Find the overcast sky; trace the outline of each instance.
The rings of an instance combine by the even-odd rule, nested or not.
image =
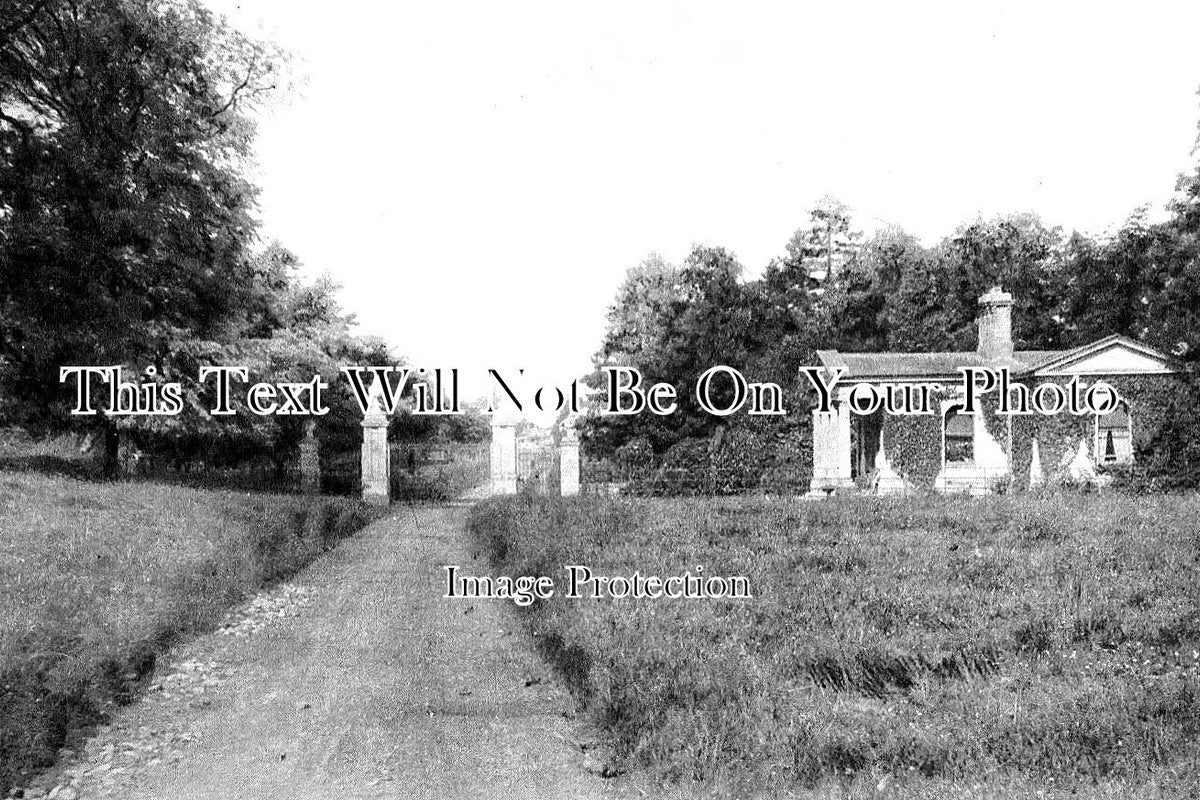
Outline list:
[[[264,231],[298,253],[313,273],[328,271],[344,284],[344,304],[358,314],[363,331],[382,335],[419,366],[529,368],[551,382],[585,373],[603,332],[604,313],[625,271],[653,250],[679,262],[696,241],[727,246],[753,275],[777,254],[819,196],[832,193],[855,209],[862,228],[893,222],[933,243],[976,215],[1032,210],[1052,224],[1096,232],[1120,223],[1136,206],[1168,200],[1177,174],[1193,164],[1200,77],[1199,3],[678,3],[419,3],[372,0],[206,0],[245,29],[264,33],[293,51],[307,84],[262,123],[258,146]]]

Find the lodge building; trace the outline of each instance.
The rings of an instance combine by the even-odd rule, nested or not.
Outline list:
[[[1139,446],[1154,436],[1162,422],[1165,402],[1175,389],[1177,368],[1172,358],[1129,338],[1115,334],[1070,350],[1014,350],[1012,330],[1013,296],[996,286],[979,298],[978,345],[974,352],[905,353],[817,351],[827,376],[841,368],[832,415],[813,412],[813,473],[809,494],[824,495],[842,491],[868,489],[884,494],[920,489],[977,494],[1032,487],[1062,480],[1087,480],[1114,466],[1132,464]],[[1085,386],[1102,380],[1116,388],[1122,399],[1114,412],[1104,415],[999,414],[995,395],[986,395],[974,413],[964,413],[961,367],[1007,368],[1012,380],[1031,386],[1049,381],[1065,384],[1073,379]],[[855,414],[848,399],[856,384],[883,386],[910,383],[938,383],[947,388],[937,401],[936,413],[921,415],[893,415],[880,408],[869,414]]]

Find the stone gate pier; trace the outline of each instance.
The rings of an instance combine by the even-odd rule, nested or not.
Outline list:
[[[389,419],[382,406],[382,389],[377,380],[372,385],[368,397],[368,406],[362,422],[363,436],[361,451],[361,477],[362,499],[371,505],[388,505],[390,501],[390,456],[387,439]]]
[[[516,431],[519,418],[513,411],[502,408],[493,413],[491,421],[492,434],[490,456],[490,494],[495,495],[509,495],[517,493],[517,450]]]
[[[566,421],[561,428],[561,436],[556,446],[548,452],[543,446],[518,441],[517,429],[522,417],[514,409],[501,407],[496,409],[491,418],[492,434],[490,457],[489,493],[494,496],[517,494],[523,479],[537,490],[546,491],[551,484],[546,478],[547,456],[558,475],[558,489],[561,496],[579,495],[581,485],[580,470],[580,444],[573,420]],[[533,463],[517,463],[520,457]],[[532,457],[531,450],[538,454]],[[531,475],[539,480],[532,480]]]
[[[316,421],[309,419],[304,426],[304,436],[299,445],[298,464],[300,479],[300,491],[305,494],[319,494],[321,490],[321,474],[318,442],[315,435]]]
[[[501,405],[491,416],[491,436],[487,493],[493,496],[516,495],[523,477],[527,486],[539,487],[543,491],[551,490],[552,482],[545,479],[548,468],[558,471],[558,491],[563,496],[578,495],[581,490],[580,442],[573,418],[564,421],[557,445],[551,445],[542,438],[538,444],[518,442],[518,428],[523,418],[514,407]],[[389,418],[382,408],[382,391],[377,382],[372,384],[368,397],[367,410],[362,419],[361,472],[361,492],[363,501],[376,505],[390,504],[391,476],[391,456],[387,438]],[[536,452],[536,473],[541,481],[533,481],[522,471],[518,459],[524,445],[527,457],[531,448]],[[530,465],[525,463],[526,473],[530,472]]]
[[[571,496],[578,495],[580,491],[580,444],[578,434],[572,420],[568,419],[563,426],[563,434],[559,444],[560,495],[565,496]]]

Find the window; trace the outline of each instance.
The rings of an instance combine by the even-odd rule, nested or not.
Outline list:
[[[947,411],[944,420],[944,463],[972,463],[974,456],[974,424],[972,416],[961,413],[958,408],[953,408]]]
[[[1132,423],[1128,403],[1123,401],[1111,414],[1096,417],[1096,446],[1097,462],[1101,464],[1124,464],[1133,462],[1132,441]]]

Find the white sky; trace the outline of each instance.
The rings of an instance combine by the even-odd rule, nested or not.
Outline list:
[[[679,262],[695,242],[725,245],[755,274],[784,244],[818,197],[829,192],[855,208],[862,228],[894,221],[931,244],[977,214],[1032,210],[1051,223],[1095,232],[1121,222],[1137,205],[1166,201],[1178,173],[1189,168],[1199,114],[1198,3],[708,3],[419,3],[382,0],[206,0],[245,29],[264,32],[298,55],[306,86],[262,123],[258,146],[264,230],[298,253],[313,274],[327,270],[344,284],[343,299],[367,332],[381,334],[418,365],[482,369],[523,367],[559,384],[587,371],[603,330],[604,314],[625,271],[654,249]]]

